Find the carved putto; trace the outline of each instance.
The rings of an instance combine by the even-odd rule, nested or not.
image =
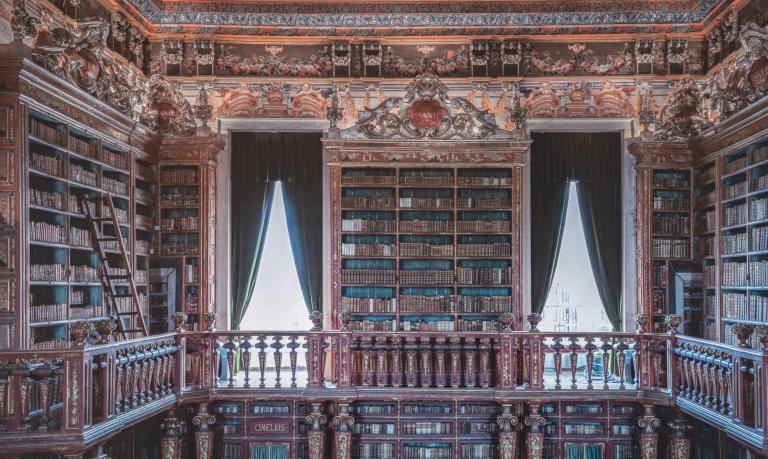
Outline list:
[[[177,85],[164,78],[155,75],[149,80],[147,99],[140,116],[141,122],[151,128],[165,135],[180,136],[190,136],[195,134],[196,126],[193,112],[189,103],[184,97]]]
[[[76,23],[72,31],[62,27],[57,27],[50,30],[41,29],[37,37],[32,56],[35,61],[48,70],[92,95],[104,101],[117,110],[133,118],[137,106],[142,102],[145,92],[145,82],[137,68],[115,60],[106,50],[106,41],[110,28],[106,22],[96,19]]]
[[[393,138],[447,140],[456,138],[460,139],[475,140],[492,138],[497,139],[511,138],[511,133],[499,129],[492,114],[487,111],[478,109],[465,98],[449,97],[446,86],[433,74],[424,74],[417,77],[407,86],[403,97],[391,97],[372,109],[365,109],[359,112],[358,124],[341,132],[341,136],[351,138],[362,138],[385,139]]]

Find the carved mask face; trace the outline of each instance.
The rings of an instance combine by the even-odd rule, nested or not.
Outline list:
[[[97,59],[92,52],[86,49],[81,49],[78,54],[82,57],[82,64],[79,69],[79,76],[84,79],[94,81],[98,79],[101,72],[101,68]]]

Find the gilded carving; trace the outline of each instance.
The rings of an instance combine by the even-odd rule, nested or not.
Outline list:
[[[712,124],[704,112],[705,98],[697,83],[687,79],[672,82],[666,103],[661,109],[656,118],[655,125],[654,140],[686,140],[690,137],[698,134]]]
[[[16,39],[33,38],[36,34],[39,21],[28,13],[26,7],[26,0],[13,0],[13,6],[11,26],[12,31]]]
[[[148,82],[146,100],[139,117],[142,123],[164,135],[177,136],[191,136],[195,134],[196,126],[192,108],[181,92],[178,86],[170,81],[158,75],[153,75]]]
[[[523,103],[523,107],[526,111],[528,117],[535,118],[549,118],[556,117],[560,108],[561,93],[555,91],[553,84],[548,81],[544,81],[541,86],[530,93],[525,99]]]

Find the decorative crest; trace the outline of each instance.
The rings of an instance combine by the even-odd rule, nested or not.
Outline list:
[[[417,77],[407,85],[404,96],[388,98],[372,109],[364,109],[359,112],[358,124],[339,133],[342,137],[355,138],[389,139],[394,138],[432,140],[462,139],[469,140],[494,139],[512,139],[512,134],[497,127],[493,114],[485,110],[480,110],[465,98],[448,96],[447,87],[433,74],[424,74]]]
[[[192,109],[189,103],[183,95],[177,85],[171,81],[154,74],[149,81],[147,99],[140,116],[141,122],[164,135],[179,136],[191,136],[195,134],[196,126]]]

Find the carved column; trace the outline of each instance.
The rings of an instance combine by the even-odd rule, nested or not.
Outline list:
[[[162,427],[165,431],[164,435],[161,439],[161,449],[162,459],[181,459],[181,440],[180,436],[181,422],[176,418],[173,410],[170,410],[167,416],[162,423]]]
[[[524,424],[530,429],[526,437],[526,443],[527,459],[542,459],[543,455],[543,445],[544,435],[540,428],[546,423],[546,419],[540,414],[540,405],[536,404],[533,404],[529,406],[530,408],[530,415],[524,419]]]
[[[200,429],[195,433],[196,453],[196,459],[213,459],[213,449],[214,433],[209,428],[215,421],[215,417],[207,412],[207,403],[201,403],[197,415],[192,418],[192,423]]]
[[[351,459],[352,439],[351,427],[355,422],[353,417],[349,412],[349,405],[345,403],[339,403],[336,407],[336,413],[332,421],[332,428],[334,429],[333,448],[333,459]]]
[[[305,419],[305,423],[309,425],[311,429],[307,432],[308,442],[308,459],[323,459],[325,448],[325,425],[327,422],[327,416],[322,413],[322,403],[312,403],[312,411]]]
[[[497,422],[499,426],[499,459],[517,459],[517,426],[519,422],[518,418],[514,413],[514,407],[510,404],[503,404],[501,414],[497,416]]]
[[[694,428],[682,412],[678,412],[676,418],[668,422],[667,425],[673,432],[672,437],[670,442],[671,446],[671,455],[672,459],[691,459],[691,440],[686,434]]]
[[[641,459],[657,459],[658,455],[658,435],[657,430],[661,423],[658,417],[655,416],[654,409],[654,405],[644,405],[644,415],[638,419],[637,424],[642,430],[640,437],[640,441]]]

